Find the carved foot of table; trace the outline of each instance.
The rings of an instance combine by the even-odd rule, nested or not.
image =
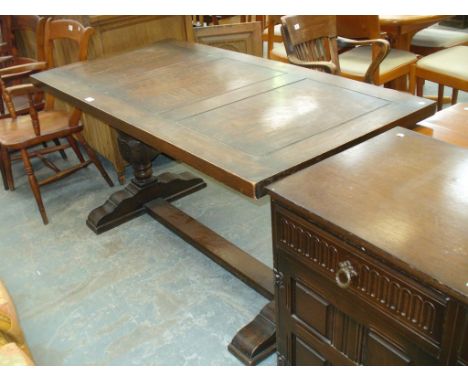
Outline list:
[[[228,346],[228,350],[232,353],[245,364],[252,366],[257,364],[275,351],[276,347],[275,302],[271,300],[261,311],[255,318],[255,319],[239,331]]]
[[[169,203],[169,202],[206,187],[206,182],[186,172],[179,174],[164,173],[155,178],[152,174],[152,161],[160,152],[129,136],[119,132],[119,147],[123,157],[133,166],[135,177],[126,188],[113,194],[103,205],[93,210],[88,216],[87,225],[98,235],[146,212],[175,233],[268,299],[273,298],[273,273],[271,269],[245,252]],[[229,346],[229,350],[245,364],[254,365],[273,353],[276,347],[275,336],[274,303],[269,303],[252,322],[239,331]]]
[[[119,138],[119,147],[123,157],[134,167],[134,177],[126,188],[116,192],[101,206],[90,212],[87,221],[88,227],[98,234],[111,229],[144,213],[145,211],[144,204],[159,198],[171,201],[175,200],[205,187],[206,183],[201,178],[197,178],[186,172],[179,174],[164,173],[155,178],[152,172],[152,162],[160,153],[152,148],[127,135],[120,133]]]

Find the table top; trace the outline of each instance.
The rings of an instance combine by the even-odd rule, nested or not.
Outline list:
[[[448,18],[452,16],[436,15],[379,15],[379,19],[381,26],[385,26],[398,25],[400,26],[405,25],[415,25],[431,23],[436,23],[440,21]]]
[[[54,69],[33,75],[33,81],[47,91],[91,114],[119,130],[195,168],[250,197],[261,197],[266,193],[263,186],[396,125],[411,125],[433,114],[436,105],[431,101],[383,88],[286,64],[207,46],[185,42],[163,41],[138,50],[104,58]]]
[[[414,130],[420,133],[431,136],[436,139],[442,140],[449,143],[468,148],[468,103],[458,103],[436,113],[432,116],[424,120],[419,122],[417,126]]]
[[[269,186],[271,197],[289,201],[304,213],[310,213],[326,226],[330,226],[343,237],[354,242],[360,240],[385,259],[420,277],[424,280],[467,303],[468,299],[468,237],[466,233],[468,222],[468,152],[463,149],[402,128],[395,128]]]

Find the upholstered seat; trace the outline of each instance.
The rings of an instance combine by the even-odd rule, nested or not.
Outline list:
[[[411,42],[412,46],[417,46],[437,48],[447,48],[464,44],[468,42],[468,31],[458,31],[451,28],[447,28],[439,25],[435,25],[424,29],[415,34]]]
[[[281,18],[285,50],[290,63],[317,70],[324,71],[331,74],[336,74],[370,83],[376,83],[380,84],[382,79],[386,76],[378,75],[379,67],[389,52],[390,46],[387,40],[379,39],[373,39],[359,40],[337,37],[336,16],[285,16]],[[348,60],[343,67],[341,63],[341,58],[338,54],[338,40],[341,46],[353,47],[347,55]],[[357,64],[353,64],[349,61],[356,59],[351,56],[356,55]],[[346,68],[355,73],[350,74],[345,72]],[[354,50],[362,53],[355,55]],[[368,46],[368,50],[360,49]]]
[[[452,104],[457,103],[458,90],[468,91],[468,46],[457,46],[436,52],[421,59],[411,67],[410,86],[410,92],[414,93],[415,88],[418,96],[423,96],[423,84],[425,80],[434,82],[439,84],[438,98],[438,110],[442,110],[444,86],[448,86],[453,88],[452,100]]]
[[[454,77],[468,82],[468,46],[458,46],[447,49],[445,49],[420,59],[417,64],[417,68],[431,71],[435,71],[446,76]]]
[[[7,145],[13,148],[18,145],[27,146],[29,141],[38,138],[32,126],[32,122],[30,116],[26,116],[21,116],[16,119],[0,119],[0,145]],[[68,113],[59,111],[45,111],[38,114],[41,128],[41,136],[43,138],[49,134],[54,134],[67,128],[68,128],[69,117],[70,117]]]
[[[343,76],[351,78],[362,78],[369,67],[372,57],[372,48],[369,46],[360,46],[347,51],[339,55],[340,67]],[[393,48],[379,66],[379,71],[380,83],[386,83],[385,76],[386,76],[400,68],[404,68],[417,61],[417,56],[413,53],[401,50],[395,50]]]
[[[417,54],[425,56],[436,52],[440,50],[456,46],[464,45],[468,45],[468,30],[459,30],[439,25],[435,25],[422,30],[415,34],[411,42],[411,51]]]

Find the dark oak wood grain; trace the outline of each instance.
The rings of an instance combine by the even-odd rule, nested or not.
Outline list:
[[[467,198],[468,171],[467,166],[468,154],[465,150],[421,135],[405,129],[395,129],[377,137],[272,185],[269,191],[287,199],[300,208],[312,211],[324,221],[338,226],[349,235],[354,234],[379,251],[388,260],[407,267],[411,265],[412,271],[437,288],[468,302],[467,270],[468,266],[468,238],[464,233],[468,223],[468,216],[464,208]],[[306,179],[314,179],[313,185]]]
[[[175,158],[179,159],[251,197],[264,196],[263,186],[299,168],[305,167],[347,145],[356,143],[396,125],[409,125],[432,114],[434,110],[432,102],[407,95],[281,63],[201,45],[179,42],[162,42],[131,52],[34,75],[35,80],[45,89],[91,113],[116,128]]]
[[[272,196],[272,219],[275,275],[281,282],[276,284],[277,343],[282,365],[318,364],[345,365],[353,364],[376,365],[466,365],[466,333],[468,293],[468,240],[465,233],[468,222],[466,210],[468,172],[466,166],[468,154],[465,150],[401,128],[396,128],[267,187]]]
[[[439,140],[463,147],[468,147],[468,103],[457,103],[457,104],[444,109],[438,112],[432,116],[424,120],[419,122],[413,130],[425,135],[427,135]]]
[[[399,124],[411,126],[434,112],[434,102],[381,88],[260,58],[196,44],[166,41],[131,52],[89,62],[85,65],[76,64],[35,75],[34,81],[48,91],[119,130],[123,137],[129,136],[150,148],[169,155],[196,168],[238,191],[254,198],[264,196],[265,185]],[[166,201],[204,186],[200,179],[188,184],[188,189],[170,189],[145,170],[151,167],[151,155],[128,155],[139,159],[134,166],[135,178],[125,192],[115,193],[105,204],[89,214],[88,225],[98,233],[139,215],[143,209],[263,295],[270,296],[273,289],[273,272],[215,233],[161,200],[149,201],[163,197]],[[274,351],[274,322],[268,318],[274,309],[271,304],[253,322],[240,331],[228,348],[245,363],[255,364]],[[145,184],[135,192],[134,184]]]

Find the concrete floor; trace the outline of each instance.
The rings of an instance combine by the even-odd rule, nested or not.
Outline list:
[[[85,222],[88,212],[104,202],[113,190],[108,187],[93,166],[62,181],[43,188],[43,198],[50,220],[49,226],[43,226],[20,162],[13,167],[17,189],[13,192],[0,191],[0,277],[8,287],[15,302],[25,334],[37,364],[42,365],[241,365],[239,361],[227,351],[227,346],[239,328],[251,321],[267,301],[262,297],[172,233],[147,216],[140,217],[98,237],[86,227]],[[209,187],[174,203],[180,208],[230,240],[268,265],[272,264],[269,200],[252,201],[204,176]],[[187,167],[161,156],[154,163],[155,172],[184,171]],[[39,162],[33,162],[39,176],[47,171]],[[274,354],[261,364],[276,365]],[[467,93],[461,92],[459,102],[468,102]]]
[[[262,297],[149,217],[143,216],[97,237],[86,227],[85,220],[90,210],[104,202],[111,191],[94,168],[89,168],[63,181],[43,188],[43,198],[51,223],[43,227],[20,163],[14,165],[17,190],[13,192],[0,191],[0,278],[4,280],[14,298],[25,333],[36,362],[41,365],[240,365],[239,361],[227,351],[227,345],[238,330],[255,316],[267,301]],[[208,187],[175,203],[180,208],[225,236],[245,250],[256,254],[263,261],[271,266],[271,253],[268,199],[256,203],[210,180]],[[155,171],[186,171],[186,167],[162,157],[155,162]],[[270,357],[265,364],[275,364],[275,357]]]

